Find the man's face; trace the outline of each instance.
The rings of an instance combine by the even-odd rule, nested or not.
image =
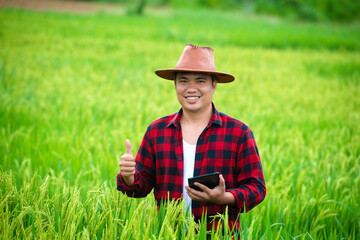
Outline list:
[[[183,73],[179,72],[181,73],[177,73],[175,81],[175,87],[179,103],[180,103],[185,111],[189,111],[194,113],[203,111],[211,107],[212,98],[216,88],[216,80],[212,81],[211,75],[206,73]]]

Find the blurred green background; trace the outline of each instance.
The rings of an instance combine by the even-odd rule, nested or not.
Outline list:
[[[141,15],[133,14],[140,2],[124,3],[124,7],[135,10],[119,14],[102,11],[95,13],[67,13],[51,10],[42,12],[9,8],[0,9],[0,191],[1,195],[0,232],[2,238],[74,238],[116,238],[120,236],[136,239],[140,236],[163,238],[176,231],[173,225],[166,225],[164,236],[151,227],[142,230],[131,223],[142,221],[150,225],[145,212],[142,218],[129,214],[139,207],[151,208],[153,201],[151,194],[146,198],[134,201],[115,191],[115,177],[118,172],[118,157],[125,153],[125,138],[131,138],[135,152],[148,125],[154,120],[179,109],[172,82],[158,78],[154,73],[154,69],[174,67],[186,43],[213,47],[217,70],[234,74],[236,81],[229,84],[219,84],[213,99],[219,110],[247,123],[255,134],[263,164],[268,193],[264,202],[241,218],[243,235],[251,239],[360,239],[360,211],[359,200],[360,168],[360,25],[357,17],[334,19],[328,10],[316,22],[305,20],[299,14],[275,6],[286,2],[268,1],[268,9],[274,8],[279,17],[269,10],[263,9],[261,14],[257,13],[257,1],[250,2],[191,1],[185,8],[182,2],[145,2],[145,10]]]
[[[306,20],[317,21],[331,20],[332,21],[344,21],[359,20],[360,16],[360,0],[186,0],[138,0],[134,1],[128,0],[86,0],[84,1],[101,2],[108,2],[135,5],[141,8],[146,5],[157,6],[165,6],[187,8],[205,8],[231,10],[238,9],[259,13],[263,13],[281,16],[290,18]]]

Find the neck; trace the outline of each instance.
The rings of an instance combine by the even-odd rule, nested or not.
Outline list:
[[[183,123],[194,125],[207,125],[213,113],[212,106],[210,103],[209,107],[200,112],[196,111],[195,112],[189,111],[185,111],[187,110],[183,109],[183,114],[180,121]]]

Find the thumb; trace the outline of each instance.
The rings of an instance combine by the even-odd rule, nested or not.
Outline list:
[[[225,188],[226,188],[225,181],[225,179],[224,179],[222,174],[220,174],[220,180],[219,185]]]
[[[133,155],[132,152],[131,144],[130,140],[126,139],[125,143],[126,145],[126,153],[132,155]]]

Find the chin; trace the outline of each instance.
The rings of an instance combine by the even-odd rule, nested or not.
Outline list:
[[[184,110],[191,112],[196,112],[200,110],[201,110],[201,108],[196,106],[184,106],[184,108],[183,106]]]

